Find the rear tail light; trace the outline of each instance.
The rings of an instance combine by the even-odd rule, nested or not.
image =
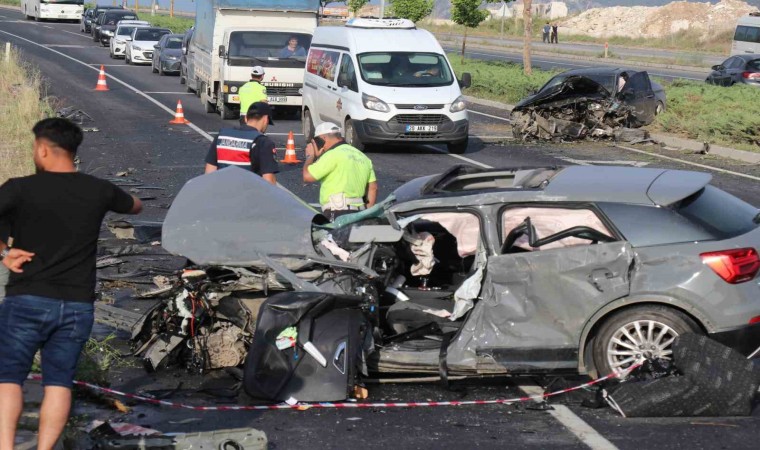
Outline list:
[[[760,72],[752,72],[746,71],[742,73],[742,77],[746,79],[756,80],[760,81]]]
[[[749,325],[760,324],[760,316],[756,316],[752,318],[751,318],[749,322]]]
[[[754,248],[744,248],[742,249],[737,249],[703,253],[700,256],[703,262],[709,266],[715,273],[728,283],[737,284],[751,280],[757,275],[760,270],[760,259],[757,252]]]

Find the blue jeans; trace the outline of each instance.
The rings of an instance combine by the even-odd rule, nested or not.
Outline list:
[[[90,335],[94,320],[94,306],[90,303],[72,302],[31,295],[7,296],[0,305],[0,383],[12,383],[23,385],[31,369],[35,353],[41,349],[42,385],[47,386],[58,386],[70,388],[72,386],[78,360],[83,347]]]

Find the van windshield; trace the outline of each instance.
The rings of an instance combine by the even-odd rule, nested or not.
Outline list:
[[[429,87],[451,85],[454,79],[444,56],[432,53],[402,52],[374,52],[357,55],[362,79],[368,83],[375,85],[406,87],[417,87],[422,86]]]

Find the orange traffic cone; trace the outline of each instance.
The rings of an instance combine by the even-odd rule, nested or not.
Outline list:
[[[171,121],[168,123],[173,124],[186,124],[190,122],[186,120],[184,116],[183,108],[180,100],[178,100],[178,101],[175,114],[175,118]]]
[[[107,86],[106,77],[104,67],[104,65],[101,65],[99,74],[96,87],[95,90],[98,91],[109,91],[109,88]]]
[[[293,131],[290,131],[288,135],[286,146],[285,158],[280,162],[287,164],[297,164],[302,162],[297,159],[296,155],[295,146],[294,136]]]

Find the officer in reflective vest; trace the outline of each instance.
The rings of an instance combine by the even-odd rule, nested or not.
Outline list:
[[[271,183],[276,184],[275,174],[279,172],[277,163],[275,159],[276,153],[275,144],[265,133],[269,124],[273,124],[271,117],[272,109],[267,103],[256,102],[251,105],[247,112],[244,125],[234,128],[225,128],[221,129],[209,149],[206,159],[205,173],[209,173],[228,166],[235,166],[252,171]]]
[[[377,198],[377,181],[371,160],[359,150],[346,143],[341,136],[341,130],[336,124],[325,122],[316,127],[313,140],[305,149],[307,158],[303,167],[302,175],[305,182],[320,182],[320,202],[324,216],[332,221],[339,216],[363,210],[374,205]]]
[[[241,126],[244,122],[244,119],[249,108],[253,103],[260,102],[268,102],[267,91],[265,86],[261,82],[265,74],[263,67],[259,66],[252,67],[251,80],[243,85],[238,91],[240,102],[240,116]]]

